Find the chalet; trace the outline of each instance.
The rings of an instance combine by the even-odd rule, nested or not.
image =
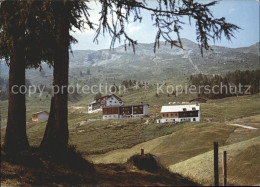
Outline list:
[[[124,105],[123,101],[117,96],[114,94],[110,95],[104,96],[93,101],[89,104],[88,109],[88,113],[93,113],[97,112],[102,111],[102,108],[108,106],[120,106]]]
[[[148,116],[148,104],[142,104],[138,105],[120,106],[111,106],[103,107],[103,119],[112,119],[129,118],[138,118]]]
[[[32,121],[37,121],[44,120],[48,119],[49,115],[50,114],[46,111],[39,111],[39,112],[32,114],[32,119],[31,117]]]
[[[205,103],[208,101],[204,98],[199,97],[194,99],[193,99],[188,102],[190,103]]]
[[[188,105],[178,105],[166,106],[162,106],[160,119],[157,119],[157,123],[174,122],[196,122],[200,121],[200,106],[197,104],[193,104]]]

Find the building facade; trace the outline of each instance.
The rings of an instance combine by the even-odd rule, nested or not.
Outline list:
[[[199,122],[200,120],[200,107],[197,103],[196,105],[178,105],[166,106],[162,106],[160,117],[161,118],[157,119],[157,123],[177,122]]]
[[[143,117],[148,116],[148,104],[141,104],[139,105],[119,106],[113,106],[103,107],[103,119],[112,119],[129,118],[139,118]]]
[[[108,95],[97,99],[91,102],[88,106],[88,113],[95,113],[103,110],[102,109],[102,108],[108,106],[120,106],[124,105],[124,102],[117,96],[113,94],[112,95]]]
[[[49,115],[50,114],[46,111],[42,111],[32,114],[32,116],[31,120],[33,121],[37,121],[44,120],[48,119]]]

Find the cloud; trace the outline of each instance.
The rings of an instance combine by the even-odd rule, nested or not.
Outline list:
[[[126,31],[130,34],[134,34],[138,31],[141,30],[141,26],[139,26],[133,23],[132,23],[128,24],[128,25],[126,29]]]
[[[89,8],[88,13],[89,11],[89,18],[92,23],[97,24],[99,23],[101,7],[100,3],[95,1],[91,1],[87,3],[87,5]],[[85,29],[81,31],[75,28],[73,28],[74,33],[73,31],[72,33],[79,35],[93,35],[95,34],[95,30],[90,30],[90,29],[86,24],[85,26],[86,27]],[[86,20],[84,16],[83,18],[85,20]]]
[[[233,14],[231,13],[235,12],[235,8],[230,8],[228,11],[229,14]]]

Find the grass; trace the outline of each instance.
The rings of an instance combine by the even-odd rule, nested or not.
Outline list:
[[[202,104],[201,111],[201,116],[203,120],[212,121],[222,121],[231,120],[243,117],[246,117],[259,114],[260,108],[260,94],[255,94],[257,95],[249,95],[234,97],[230,97],[222,99],[216,100],[209,100],[206,104]]]
[[[140,153],[140,149],[143,148],[146,153],[150,153],[156,155],[165,167],[169,167],[172,172],[176,172],[187,177],[191,178],[201,184],[208,185],[212,185],[213,173],[213,165],[213,154],[211,150],[213,149],[213,142],[218,141],[220,148],[220,153],[219,158],[221,158],[221,154],[223,150],[228,150],[228,169],[229,184],[238,185],[254,185],[260,182],[259,177],[255,177],[254,173],[258,173],[260,166],[258,160],[259,156],[259,151],[256,150],[259,148],[260,129],[256,130],[250,130],[250,132],[246,129],[229,125],[238,121],[242,124],[246,123],[255,124],[255,127],[259,127],[260,115],[255,116],[247,117],[225,123],[216,122],[206,123],[198,123],[181,129],[169,135],[163,136],[137,145],[128,149],[122,149],[111,151],[107,153],[99,155],[92,155],[85,157],[87,158],[95,163],[124,163],[133,155]],[[243,135],[246,130],[247,134]],[[240,168],[238,168],[238,162]]]
[[[77,125],[79,121],[81,121],[85,118],[78,118],[74,119],[70,118],[69,122],[70,126],[70,143],[77,146],[79,151],[80,151],[87,155],[92,154],[97,154],[106,152],[117,149],[124,148],[129,148],[135,145],[155,138],[161,136],[166,135],[185,127],[190,125],[189,123],[185,123],[177,125],[173,124],[170,124],[166,126],[162,126],[159,124],[154,123],[150,123],[146,124],[146,119],[142,120],[138,119],[134,120],[120,120],[98,121],[90,123],[84,123],[80,126]],[[45,122],[35,125],[27,130],[28,135],[30,143],[34,146],[38,146],[42,139],[45,127]]]
[[[128,158],[135,154],[139,154],[142,147],[146,153],[150,153],[156,155],[164,167],[173,166],[200,155],[206,154],[207,152],[212,150],[212,141],[218,141],[220,146],[224,146],[231,145],[251,139],[259,135],[259,131],[248,131],[228,124],[235,123],[257,127],[259,127],[259,116],[260,104],[259,99],[260,94],[243,96],[226,98],[217,100],[210,100],[206,103],[201,105],[201,122],[197,123],[186,123],[162,125],[154,123],[154,105],[157,105],[159,110],[161,105],[166,104],[171,101],[186,101],[194,96],[189,95],[185,95],[177,97],[172,96],[162,95],[155,97],[153,91],[149,92],[140,90],[138,91],[133,91],[122,97],[126,104],[142,102],[150,103],[149,111],[150,118],[131,120],[116,120],[98,121],[86,123],[89,119],[94,119],[101,118],[101,113],[93,114],[84,114],[84,108],[76,108],[79,107],[85,107],[92,98],[82,98],[79,102],[69,104],[69,118],[70,144],[77,145],[77,150],[81,151],[83,156],[97,164],[101,172],[112,170],[118,175],[116,167],[125,167]],[[30,145],[37,147],[41,142],[45,129],[46,121],[41,122],[27,124],[27,134],[29,139]],[[253,167],[255,161],[254,158],[256,145],[251,148],[247,146],[241,148],[250,152],[252,160],[247,164],[243,158],[244,167]],[[42,103],[42,106],[29,105],[36,101],[36,97],[32,100],[28,104],[31,111],[26,112],[29,117],[32,110],[41,110],[48,107],[48,103]],[[242,174],[237,173],[241,178],[234,178],[229,184],[247,184],[246,180]],[[211,174],[207,180],[200,179],[198,174],[198,181],[203,184],[209,184]],[[15,184],[16,177],[5,177],[5,181],[11,180],[9,184]],[[1,129],[1,143],[3,141],[5,130]],[[104,184],[116,184],[116,179],[110,183],[106,181]],[[234,169],[235,167],[235,159],[234,162],[229,162]],[[194,163],[194,168],[198,167],[199,163]],[[6,167],[14,167],[7,163]],[[243,151],[238,159],[243,157]],[[256,177],[253,181],[260,181]],[[236,171],[234,172],[233,176],[236,176]],[[116,166],[112,164],[120,163]],[[147,184],[151,184],[147,179]],[[146,183],[136,183],[140,185]],[[236,152],[238,149],[232,149]],[[106,170],[102,167],[108,167]],[[64,172],[62,175],[67,176]],[[259,169],[258,165],[254,165]],[[131,177],[126,174],[125,176]]]
[[[76,186],[87,186],[91,185],[100,186],[100,185],[111,186],[117,185],[124,186],[132,185],[136,186],[145,185],[155,185],[153,186],[170,185],[184,186],[191,185],[193,186],[198,184],[178,174],[174,174],[163,168],[156,172],[149,172],[140,170],[131,163],[123,164],[102,164],[94,165],[83,159],[80,154],[73,149],[70,149],[59,157],[51,155],[41,154],[35,149],[20,153],[15,155],[6,153],[1,150],[1,185],[6,186]]]
[[[228,122],[227,125],[237,123],[243,125],[252,126],[259,129],[253,130],[237,127],[233,133],[232,132],[226,141],[224,146],[220,147],[219,156],[220,160],[220,171],[222,171],[221,164],[222,152],[223,150],[227,151],[228,159],[228,164],[227,162],[228,170],[228,185],[254,185],[259,184],[260,179],[259,175],[255,175],[255,173],[259,173],[260,165],[258,159],[260,155],[260,115],[256,115],[254,116],[242,118]],[[212,184],[213,172],[212,164],[213,152],[209,151],[186,160],[169,166],[170,170],[191,178],[202,184],[208,185]],[[223,177],[220,175],[220,179]],[[196,167],[199,165],[201,167]]]
[[[227,154],[228,162],[227,160],[228,185],[255,185],[259,183],[260,179],[259,175],[259,170],[260,166],[258,158],[260,157],[260,136],[230,145],[220,147],[219,152],[219,167],[220,174],[222,170],[221,165],[222,152],[227,150]],[[210,151],[203,154],[198,155],[182,162],[169,166],[170,170],[191,178],[202,184],[207,185],[211,185],[213,182],[213,151]],[[222,175],[220,175],[220,181],[222,181]]]
[[[230,126],[226,126],[225,124],[217,123],[196,123],[198,124],[193,124],[180,129],[172,133],[172,134],[153,139],[149,141],[136,145],[134,147],[127,149],[121,149],[109,152],[102,155],[95,155],[87,157],[95,163],[122,163],[126,162],[128,158],[137,153],[139,153],[142,147],[145,151],[158,156],[164,166],[167,166],[176,163],[180,162],[189,158],[205,152],[212,148],[212,142],[218,141],[220,145],[224,145],[225,142],[236,127]]]
[[[238,154],[228,162],[229,181],[232,183],[243,185],[259,185],[260,177],[259,173],[258,175],[260,166],[258,158],[260,157],[260,141],[255,139],[252,139],[256,141],[254,142]],[[256,174],[257,175],[252,175],[252,174]]]
[[[242,125],[247,126],[258,128],[259,129],[251,130],[253,129],[240,128],[236,128],[236,129],[229,137],[226,142],[226,146],[227,145],[250,139],[256,137],[260,135],[260,115],[254,115],[254,116],[243,118],[237,119],[229,122],[228,124],[238,124]]]
[[[70,110],[69,115],[69,120],[70,142],[72,144],[77,145],[78,149],[87,155],[91,154],[104,153],[112,150],[130,148],[138,144],[151,140],[155,138],[173,133],[181,129],[185,129],[183,132],[187,130],[186,134],[190,135],[200,132],[200,134],[205,131],[205,136],[202,140],[210,142],[212,138],[208,137],[207,129],[210,130],[218,126],[220,132],[226,128],[227,127],[221,128],[224,120],[239,118],[256,114],[260,109],[259,94],[256,95],[233,97],[217,100],[211,100],[201,106],[202,119],[203,123],[184,123],[177,125],[161,125],[154,123],[153,117],[142,120],[118,120],[98,121],[90,123],[83,123],[80,127],[79,123],[92,118],[101,118],[101,113],[93,114],[86,114],[81,112]],[[38,146],[42,139],[45,129],[46,121],[42,122],[30,123],[27,130],[29,141],[32,146]],[[208,124],[207,121],[221,121],[219,126],[217,122],[215,125]],[[154,113],[153,108],[150,104],[150,113],[152,117]],[[2,140],[3,140],[5,130],[1,130]],[[82,106],[82,102],[78,105],[74,103],[73,106]],[[189,127],[194,127],[200,125],[195,130]],[[236,127],[228,127],[233,131]],[[129,99],[135,97],[128,95]],[[247,110],[242,110],[242,106]],[[211,132],[217,134],[219,132]],[[199,129],[205,129],[202,131]]]

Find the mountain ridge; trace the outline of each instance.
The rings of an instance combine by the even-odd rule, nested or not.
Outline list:
[[[70,56],[70,79],[73,83],[79,79],[90,79],[94,82],[106,81],[118,82],[129,79],[135,80],[150,81],[150,80],[159,81],[179,76],[186,77],[190,75],[201,73],[206,74],[224,74],[230,71],[241,70],[251,70],[260,69],[259,56],[259,42],[248,47],[236,48],[231,48],[219,46],[211,46],[213,50],[205,51],[202,57],[199,45],[187,39],[182,39],[184,49],[173,47],[172,49],[170,45],[164,45],[164,42],[160,42],[160,46],[154,54],[153,48],[154,44],[139,43],[136,47],[136,51],[135,55],[129,45],[126,52],[123,45],[113,49],[91,50],[75,50]],[[31,69],[27,69],[27,78],[37,82],[42,82],[39,77],[39,70]],[[0,65],[1,77],[4,78],[8,78],[8,66],[2,61]],[[43,63],[43,69],[49,78],[45,80],[46,84],[51,80],[52,72],[47,65]],[[82,77],[80,73],[81,72],[86,75],[89,71],[90,73],[89,77]]]
[[[231,48],[219,46],[211,46],[212,50],[204,51],[203,56],[201,54],[201,50],[197,44],[187,39],[182,39],[183,49],[176,47],[171,47],[169,44],[164,46],[164,42],[160,42],[160,46],[154,54],[153,49],[154,43],[147,44],[141,43],[137,45],[134,54],[131,48],[129,46],[125,52],[125,46],[121,46],[111,49],[105,49],[94,51],[77,51],[77,55],[75,55],[70,59],[72,66],[102,67],[104,68],[121,70],[126,69],[131,72],[135,72],[144,73],[148,71],[159,74],[171,69],[179,74],[181,70],[184,74],[192,74],[196,73],[213,74],[221,73],[238,69],[242,70],[251,69],[260,69],[259,60],[259,42],[251,46],[240,48]]]

